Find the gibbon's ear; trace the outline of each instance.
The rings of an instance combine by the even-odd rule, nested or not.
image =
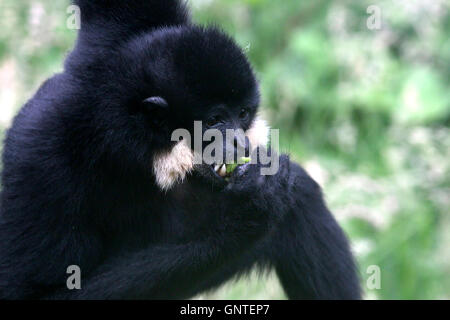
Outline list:
[[[169,111],[169,107],[167,102],[164,98],[157,96],[145,99],[142,103],[142,109],[145,114],[150,118],[153,125],[157,126],[161,126],[164,122],[164,120]]]
[[[145,99],[142,103],[142,105],[150,112],[159,109],[163,110],[168,108],[168,104],[166,100],[164,98],[157,96],[153,97],[152,97]]]

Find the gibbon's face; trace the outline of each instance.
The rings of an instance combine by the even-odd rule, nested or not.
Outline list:
[[[191,135],[191,146],[185,140],[160,149],[153,155],[153,170],[157,183],[161,189],[166,190],[185,178],[187,173],[195,169],[215,179],[223,179],[223,169],[214,164],[194,166],[194,141],[195,137],[194,121],[201,121],[203,134],[207,129],[216,129],[222,133],[224,150],[223,155],[235,154],[238,148],[245,149],[249,154],[249,148],[267,144],[267,128],[264,122],[256,117],[259,104],[259,94],[258,85],[251,67],[242,51],[231,38],[215,28],[189,27],[180,27],[157,31],[132,43],[133,49],[133,64],[146,65],[144,78],[148,80],[148,90],[142,90],[141,112],[145,115],[145,120],[155,133],[154,143],[163,146],[171,142],[171,135],[174,130],[181,128],[187,129]],[[236,139],[229,144],[225,139],[227,129],[244,131],[247,137]],[[211,143],[205,142],[203,147]]]

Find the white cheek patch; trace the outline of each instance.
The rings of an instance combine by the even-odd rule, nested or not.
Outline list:
[[[194,167],[194,154],[190,147],[186,143],[184,140],[177,143],[170,151],[155,155],[153,160],[153,169],[156,179],[156,183],[162,190],[167,191],[177,183],[182,182],[188,173],[192,171]],[[259,146],[267,147],[269,136],[269,128],[266,122],[258,117],[253,122],[251,128],[246,131],[246,136],[248,137],[252,151]]]
[[[194,162],[194,154],[188,145],[182,140],[173,147],[171,151],[156,155],[153,160],[153,170],[156,178],[156,182],[162,190],[169,190],[172,186],[178,182],[182,182],[186,176],[186,174],[193,170]]]
[[[259,117],[256,117],[252,125],[245,133],[248,138],[250,143],[251,151],[255,149],[260,146],[267,148],[267,147],[269,140],[269,129],[270,129],[265,120],[264,120]]]

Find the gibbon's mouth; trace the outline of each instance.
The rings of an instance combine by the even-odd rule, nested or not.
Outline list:
[[[212,164],[210,167],[216,177],[223,178],[221,179],[226,179],[230,178],[234,171],[238,167],[242,167],[248,165],[251,159],[249,158],[243,157],[238,163],[226,164]]]
[[[234,170],[238,165],[236,164],[214,164],[210,166],[210,167],[216,177],[223,179],[228,179],[232,174]]]
[[[227,165],[225,164],[213,164],[212,166],[211,164],[211,169],[212,169],[216,176],[218,176],[222,178],[224,178],[232,174],[227,174]]]

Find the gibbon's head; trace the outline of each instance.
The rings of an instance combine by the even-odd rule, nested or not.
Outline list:
[[[120,96],[123,87],[123,95],[127,100],[122,104],[127,106],[134,132],[134,137],[151,149],[151,166],[156,182],[161,189],[168,190],[176,183],[184,179],[187,173],[194,169],[193,158],[194,121],[202,121],[203,132],[210,128],[218,129],[225,134],[226,129],[241,129],[247,133],[248,141],[236,141],[231,147],[224,144],[227,149],[250,144],[253,148],[260,144],[267,144],[267,129],[264,122],[256,118],[259,102],[259,94],[258,85],[251,67],[245,55],[232,39],[216,28],[209,28],[193,26],[164,28],[135,38],[120,49],[119,59],[114,59],[111,69],[116,68],[111,76],[120,75],[121,82],[113,90],[115,95]],[[173,131],[180,128],[186,129],[192,134],[192,149],[183,141],[177,143],[170,140]],[[208,167],[212,174],[217,175],[212,165]],[[117,70],[117,60],[120,61],[120,70]]]

